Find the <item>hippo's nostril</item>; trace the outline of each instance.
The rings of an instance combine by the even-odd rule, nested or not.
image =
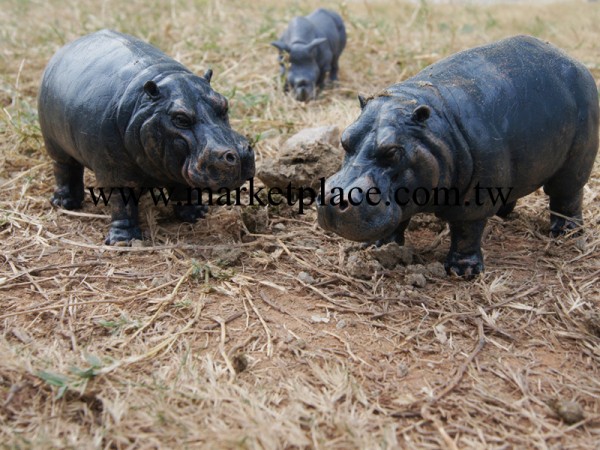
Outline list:
[[[347,200],[341,200],[339,206],[340,211],[342,211],[346,210],[349,206],[349,204]]]
[[[232,152],[229,152],[225,155],[225,159],[228,163],[232,164],[236,162],[236,158],[234,154]]]

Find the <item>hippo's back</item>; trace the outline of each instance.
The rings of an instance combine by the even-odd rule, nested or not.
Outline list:
[[[499,103],[523,111],[532,116],[533,111],[538,107],[562,109],[568,103],[587,108],[597,104],[597,89],[593,78],[588,70],[581,64],[550,44],[529,36],[516,36],[487,45],[463,51],[442,60],[426,68],[408,81],[431,83],[449,103],[467,113],[470,106],[477,108],[477,114],[482,113],[490,119],[497,119]],[[518,116],[514,110],[512,116]]]
[[[331,46],[334,53],[339,55],[345,47],[346,41],[346,33],[344,24],[341,16],[334,11],[322,8],[319,8],[307,16],[306,19],[313,24],[319,35],[327,38]]]
[[[43,76],[38,99],[38,109],[41,129],[45,138],[83,162],[80,146],[93,145],[101,145],[103,137],[100,132],[109,129],[109,134],[118,134],[117,113],[119,108],[130,103],[130,108],[137,101],[126,91],[135,78],[153,79],[158,73],[170,71],[188,71],[184,67],[154,47],[134,37],[109,30],[102,30],[78,39],[62,47],[52,58],[48,64]],[[140,87],[137,91],[141,92],[142,81]]]
[[[394,86],[390,91],[409,92],[432,99],[444,116],[458,125],[453,134],[460,133],[469,148],[482,181],[510,186],[519,180],[520,189],[514,188],[515,194],[526,195],[568,165],[581,167],[581,180],[572,180],[578,183],[585,179],[597,150],[599,112],[597,87],[591,74],[584,66],[554,46],[529,36],[515,36],[492,44],[463,51],[433,64],[405,82]]]

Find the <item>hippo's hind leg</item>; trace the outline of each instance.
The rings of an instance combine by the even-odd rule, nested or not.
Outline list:
[[[331,68],[329,74],[329,80],[331,85],[335,85],[335,84],[338,79],[339,65],[338,66],[339,56],[335,57],[334,57],[331,64]]]
[[[496,213],[496,215],[502,218],[506,218],[514,209],[516,205],[517,201],[512,201],[501,206]]]
[[[591,172],[595,156],[595,152],[581,152],[585,157],[575,161],[568,163],[551,178],[544,186],[544,192],[550,197],[551,227],[551,236],[556,237],[579,228],[583,225],[582,214],[583,188],[588,179]],[[595,144],[597,146],[597,140]]]
[[[83,175],[84,169],[83,165],[64,152],[58,147],[54,145],[50,142],[46,141],[45,145],[50,156],[54,159],[53,166],[56,184],[56,188],[50,200],[52,205],[70,210],[81,208],[84,197]]]
[[[177,218],[184,222],[190,223],[194,223],[199,219],[204,218],[208,210],[208,206],[203,204],[203,199],[196,188],[189,188],[185,186],[176,186],[173,190],[171,196],[171,200],[174,201],[174,211]]]
[[[598,113],[597,94],[594,88],[590,108],[586,114],[587,120],[582,122],[569,151],[570,156],[561,169],[550,178],[544,185],[544,192],[550,197],[551,225],[551,235],[555,237],[582,227],[583,223],[582,213],[583,189],[588,180],[592,170],[598,149]]]
[[[111,201],[111,227],[105,241],[105,245],[129,245],[133,239],[142,240],[142,233],[139,227],[138,216],[138,200],[140,199],[130,195],[126,192],[126,188],[118,191],[120,195],[112,196]],[[125,196],[127,196],[127,201],[125,201]]]
[[[581,188],[575,192],[571,192],[567,189],[558,189],[553,185],[548,183],[544,186],[544,190],[550,197],[550,209],[551,213],[550,220],[551,226],[550,230],[553,238],[579,228],[583,225],[582,214],[583,188]]]
[[[446,271],[450,274],[471,278],[484,270],[483,256],[481,250],[481,241],[486,222],[486,218],[482,220],[454,222],[450,222],[451,246],[445,265]]]
[[[392,242],[396,242],[400,246],[404,246],[405,242],[405,238],[404,234],[410,222],[410,218],[398,224],[399,225],[393,233],[385,238],[379,240],[375,242],[375,246],[379,247]]]

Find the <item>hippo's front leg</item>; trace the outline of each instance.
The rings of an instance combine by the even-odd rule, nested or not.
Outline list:
[[[410,218],[398,224],[399,225],[393,233],[385,238],[376,241],[375,246],[379,247],[392,242],[396,242],[400,246],[404,246],[405,240],[404,234],[410,222]]]
[[[567,189],[564,189],[567,193],[562,192],[562,196],[552,193],[550,198],[551,222],[551,236],[558,237],[574,230],[579,230],[574,234],[579,234],[583,223],[582,211],[583,193],[583,188],[573,194],[569,193]]]
[[[317,78],[316,86],[320,89],[324,89],[325,87],[325,81],[327,78],[327,74],[331,72],[331,66],[330,64],[326,64],[321,70],[319,74],[319,78]]]
[[[483,258],[481,250],[481,240],[487,219],[482,220],[453,222],[450,223],[451,243],[450,250],[445,263],[446,271],[450,274],[471,278],[484,270]]]
[[[286,71],[285,58],[285,54],[282,52],[280,52],[278,56],[278,60],[280,68],[280,76],[283,77],[285,76]]]
[[[131,241],[136,239],[141,241],[142,237],[142,233],[139,227],[137,202],[130,198],[126,205],[120,195],[112,198],[111,227],[105,241],[105,245],[130,245]]]
[[[57,187],[51,198],[52,205],[64,208],[68,210],[80,209],[84,198],[83,176],[84,166],[74,160],[69,163],[54,162],[54,173]]]
[[[199,219],[204,218],[208,210],[208,206],[203,204],[202,203],[202,198],[198,193],[198,189],[190,188],[183,186],[177,186],[173,191],[171,197],[171,201],[174,201],[174,211],[177,218],[186,223],[194,223]]]

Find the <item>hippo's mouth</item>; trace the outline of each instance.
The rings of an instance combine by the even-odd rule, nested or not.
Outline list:
[[[296,87],[294,90],[294,96],[297,101],[306,102],[313,100],[316,98],[316,93],[314,89],[311,89],[307,87],[303,86],[304,87]]]
[[[188,186],[195,188],[208,189],[215,193],[222,189],[233,190],[243,185],[247,178],[253,176],[254,170],[242,170],[239,168],[228,173],[210,167],[201,172],[186,162],[182,170],[182,176]],[[249,173],[249,177],[243,177]]]
[[[345,211],[352,208],[345,208],[341,205],[334,206],[330,205],[318,206],[318,223],[323,229],[334,232],[344,238],[355,241],[362,242],[372,242],[386,238],[395,232],[400,223],[401,216],[401,212],[400,208],[386,208],[385,210],[373,211],[367,211],[366,208],[377,208],[368,206],[361,212],[357,207],[347,213]]]
[[[190,187],[203,189],[207,188],[216,193],[220,189],[232,189],[237,187],[236,182],[238,180],[223,180],[223,177],[218,179],[214,179],[204,174],[200,174],[195,170],[184,170],[182,174],[186,182]]]
[[[204,149],[205,157],[198,160],[192,157],[188,158],[183,165],[181,173],[182,177],[189,186],[197,188],[207,188],[215,192],[221,189],[227,189],[232,190],[242,186],[246,180],[254,176],[255,172],[255,163],[253,150],[249,145],[247,148],[242,150],[225,148],[218,153]]]

